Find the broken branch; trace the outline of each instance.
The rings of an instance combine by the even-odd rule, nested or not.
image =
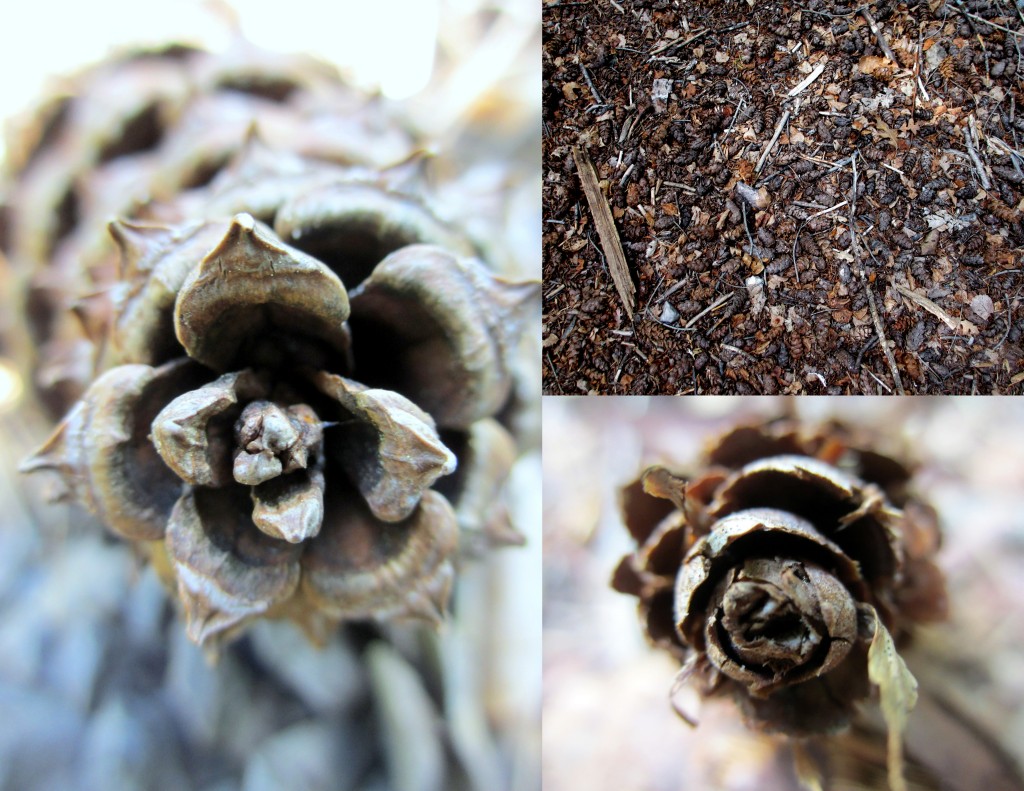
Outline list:
[[[880,47],[887,58],[897,65],[902,65],[899,62],[876,21],[866,6],[860,9],[860,12],[867,22]]]

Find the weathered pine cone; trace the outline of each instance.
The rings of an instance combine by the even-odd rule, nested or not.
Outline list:
[[[639,598],[641,621],[650,640],[684,662],[679,682],[692,683],[701,695],[732,695],[750,724],[763,729],[801,735],[832,732],[848,724],[858,702],[870,693],[867,660],[876,615],[893,635],[905,634],[911,622],[941,619],[947,609],[942,575],[930,558],[940,543],[935,511],[908,493],[911,470],[899,461],[866,448],[843,425],[831,424],[817,431],[804,431],[787,419],[760,426],[744,426],[727,433],[707,450],[701,472],[685,480],[663,467],[652,467],[622,493],[624,521],[639,547],[616,568],[612,587]]]
[[[439,620],[446,606],[460,534],[475,545],[519,540],[497,502],[515,456],[515,441],[497,418],[510,406],[519,333],[537,284],[508,282],[488,271],[471,240],[435,216],[419,193],[421,168],[411,136],[376,102],[349,91],[322,63],[268,55],[241,44],[223,58],[181,47],[135,54],[93,68],[15,140],[8,197],[9,258],[24,275],[40,396],[56,411],[74,403],[50,440],[24,467],[59,472],[70,497],[84,505],[118,535],[138,543],[179,592],[194,641],[219,643],[260,615],[293,617],[315,638],[343,619],[407,617]]]

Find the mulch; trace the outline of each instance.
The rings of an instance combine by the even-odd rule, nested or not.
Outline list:
[[[734,393],[1019,393],[1024,391],[1024,93],[1024,13],[1008,0],[943,0],[869,3],[648,0],[545,2],[544,16],[544,393]],[[573,148],[591,160],[615,223],[636,292],[633,318],[614,282],[577,169]]]

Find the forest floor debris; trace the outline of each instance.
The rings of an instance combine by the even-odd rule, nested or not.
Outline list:
[[[883,0],[859,5],[831,0],[754,4],[741,0],[636,0],[608,4],[595,1],[544,5],[544,388],[550,394],[607,393],[1020,393],[1024,363],[1024,15],[1008,0]],[[576,146],[590,158],[611,212],[636,294],[636,313],[631,320],[605,262],[571,150]]]

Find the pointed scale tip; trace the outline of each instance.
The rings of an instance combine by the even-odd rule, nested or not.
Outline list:
[[[406,604],[406,608],[403,614],[409,618],[426,622],[435,629],[440,627],[446,620],[444,601],[435,601],[430,594],[421,594],[410,598]],[[443,598],[447,598],[447,590]]]
[[[538,299],[541,292],[542,284],[540,280],[510,281],[499,278],[494,278],[498,285],[501,300],[512,309],[519,310],[528,306]]]
[[[19,473],[29,474],[44,470],[57,471],[63,479],[67,474],[70,465],[66,437],[68,421],[64,420],[54,431],[42,446],[34,453],[21,461],[18,467]]]
[[[232,229],[236,228],[244,233],[251,234],[255,232],[255,221],[251,214],[242,212],[234,216],[232,220]]]
[[[200,597],[194,594],[183,581],[179,578],[178,591],[184,610],[186,633],[190,641],[205,650],[212,648],[216,649],[225,633],[241,621],[241,617],[235,617],[209,604]]]
[[[164,246],[173,235],[173,229],[165,225],[137,223],[120,218],[115,218],[107,223],[108,231],[120,250],[119,275],[121,279],[133,278],[140,273],[151,269],[150,259],[153,251]]]
[[[112,310],[112,300],[109,288],[82,295],[70,305],[70,310],[78,321],[86,337],[95,345],[101,344],[106,338]]]
[[[414,191],[427,185],[430,180],[430,166],[437,159],[438,151],[435,147],[425,146],[416,149],[404,158],[386,167],[382,172],[386,184],[392,189],[401,189]]]
[[[524,546],[526,543],[526,536],[516,528],[507,517],[496,520],[485,528],[485,533],[490,543],[496,547],[511,546]]]

